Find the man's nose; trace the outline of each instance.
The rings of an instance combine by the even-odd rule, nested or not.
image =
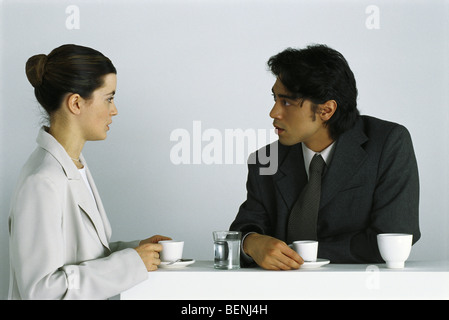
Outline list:
[[[276,119],[280,119],[282,116],[282,109],[278,102],[275,102],[275,103],[272,108],[269,114],[271,118]]]

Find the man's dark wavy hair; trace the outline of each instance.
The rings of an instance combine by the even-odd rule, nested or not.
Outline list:
[[[307,46],[305,49],[297,49],[289,48],[270,58],[267,63],[272,73],[279,78],[283,84],[295,97],[309,100],[315,105],[324,103],[329,100],[335,100],[337,104],[337,108],[334,114],[326,123],[329,129],[332,138],[336,139],[344,132],[352,128],[359,116],[359,112],[357,108],[357,91],[355,78],[346,60],[341,53],[325,45],[320,44]]]

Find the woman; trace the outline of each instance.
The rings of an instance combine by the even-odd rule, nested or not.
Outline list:
[[[163,247],[157,241],[171,239],[163,236],[154,236],[142,241],[109,243],[111,228],[93,180],[81,151],[86,141],[105,139],[114,115],[118,114],[113,100],[116,89],[116,70],[111,61],[101,53],[90,48],[74,45],[64,45],[55,49],[47,56],[42,54],[31,57],[26,64],[26,74],[34,89],[36,98],[49,115],[49,127],[42,127],[37,138],[38,146],[24,165],[13,197],[9,221],[11,276],[9,298],[14,299],[104,299],[114,296],[146,279],[148,271],[156,270],[160,262],[159,253]]]

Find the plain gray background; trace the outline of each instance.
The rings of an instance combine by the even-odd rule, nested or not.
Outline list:
[[[172,164],[169,152],[177,142],[170,141],[170,133],[179,128],[192,133],[194,121],[200,121],[203,130],[215,129],[223,133],[227,129],[272,130],[272,121],[268,115],[272,106],[271,87],[275,80],[266,67],[267,58],[289,47],[302,47],[314,43],[324,43],[341,52],[347,59],[355,75],[359,91],[358,105],[361,113],[401,123],[408,128],[412,136],[419,167],[421,188],[420,209],[421,240],[414,246],[410,259],[448,259],[449,202],[448,198],[449,86],[449,1],[386,1],[286,1],[282,0],[232,1],[181,0],[39,1],[2,0],[1,3],[0,137],[0,298],[6,299],[9,281],[8,217],[10,197],[21,167],[35,147],[35,139],[43,118],[24,70],[25,62],[31,55],[49,52],[60,44],[73,43],[93,47],[111,58],[119,72],[116,102],[119,113],[114,119],[106,141],[87,143],[83,152],[91,169],[113,228],[113,240],[131,240],[161,234],[185,241],[184,257],[211,261],[213,252],[211,231],[229,227],[246,195],[245,187],[247,168],[245,164]]]

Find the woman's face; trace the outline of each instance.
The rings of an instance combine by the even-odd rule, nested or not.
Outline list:
[[[118,112],[113,99],[115,94],[117,81],[116,74],[111,73],[104,76],[104,85],[94,91],[90,99],[86,101],[82,122],[84,139],[87,141],[98,140],[102,140],[106,139],[109,126],[112,122],[112,117],[118,114]]]

